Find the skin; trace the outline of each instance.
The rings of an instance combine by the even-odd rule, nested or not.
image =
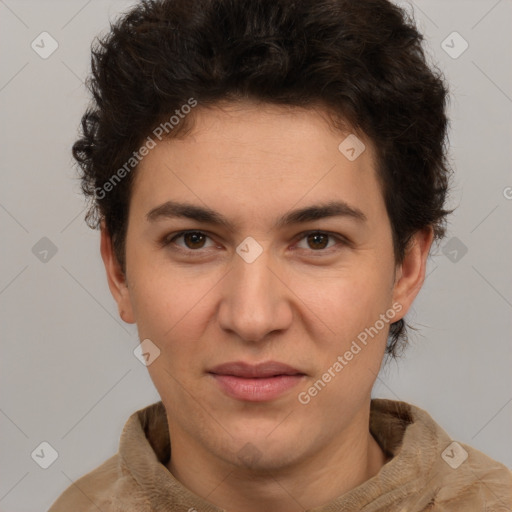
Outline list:
[[[355,161],[349,161],[337,148],[347,135],[333,128],[325,111],[254,104],[247,102],[195,109],[192,130],[182,137],[159,143],[139,165],[132,190],[126,242],[126,275],[119,268],[107,230],[102,228],[101,249],[110,288],[124,322],[136,323],[141,341],[148,337],[162,352],[147,368],[166,408],[173,451],[167,469],[188,488],[213,504],[232,512],[272,511],[289,512],[321,506],[373,477],[386,462],[386,456],[368,430],[371,391],[383,359],[389,323],[307,404],[299,403],[298,394],[310,388],[349,348],[352,341],[395,304],[402,306],[393,321],[405,316],[423,283],[432,234],[430,227],[415,234],[402,263],[397,265],[393,251],[391,227],[377,175],[372,142],[359,133],[367,148]],[[267,403],[240,401],[225,395],[208,372],[213,366],[230,361],[262,362],[271,360],[283,362],[307,374],[299,385]],[[364,213],[364,223],[346,215],[275,227],[275,220],[294,209],[341,199]],[[233,223],[233,229],[186,218],[162,218],[150,223],[146,213],[170,199],[213,209]],[[235,250],[250,235],[264,251],[253,263],[246,263]],[[207,237],[180,237],[164,247],[158,241],[185,230],[201,230]],[[311,230],[333,233],[312,239],[304,233]],[[253,457],[247,456],[247,444],[251,443]]]

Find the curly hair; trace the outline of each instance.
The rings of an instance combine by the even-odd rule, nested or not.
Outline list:
[[[446,107],[448,92],[442,73],[426,61],[422,38],[411,15],[387,0],[143,0],[109,27],[110,31],[92,44],[92,72],[86,81],[94,99],[82,118],[80,137],[73,146],[73,154],[79,165],[82,190],[89,201],[86,223],[95,229],[103,222],[112,239],[115,254],[124,273],[125,269],[125,243],[131,187],[135,171],[123,173],[123,179],[106,188],[115,171],[124,166],[152,130],[193,98],[203,106],[244,99],[295,107],[325,106],[329,112],[358,132],[366,134],[376,147],[378,175],[391,225],[396,263],[401,262],[413,233],[431,226],[437,241],[444,236],[448,210],[444,209],[450,174],[447,155],[447,125]],[[391,324],[386,353],[395,358],[406,339],[406,325],[403,319]],[[177,137],[187,132],[188,117],[167,135]]]

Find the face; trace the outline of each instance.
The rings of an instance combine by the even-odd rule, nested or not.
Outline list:
[[[111,289],[124,321],[136,322],[141,340],[150,339],[161,353],[147,368],[167,410],[171,439],[178,439],[224,464],[269,469],[304,460],[328,448],[335,439],[365,425],[372,386],[380,369],[390,323],[403,317],[421,286],[431,234],[418,235],[402,266],[395,265],[391,228],[377,174],[372,142],[358,134],[366,149],[356,158],[337,149],[348,135],[332,128],[322,110],[289,109],[245,103],[195,111],[193,130],[182,138],[158,143],[138,166],[131,198],[126,244],[126,281],[116,266],[107,234],[103,232],[102,250]],[[217,366],[232,362],[245,364],[222,369]],[[274,362],[254,369],[251,365]]]

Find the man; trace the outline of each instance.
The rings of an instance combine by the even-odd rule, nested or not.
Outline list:
[[[132,415],[122,434],[118,453],[67,489],[50,511],[291,511],[506,510],[511,509],[511,471],[471,447],[453,441],[424,410],[403,402],[371,399],[371,391],[385,354],[393,358],[403,349],[406,332],[404,318],[423,284],[427,257],[434,240],[443,238],[449,173],[445,152],[447,91],[442,78],[425,64],[420,35],[402,10],[385,0],[161,0],[142,2],[120,19],[93,52],[92,90],[95,102],[83,117],[81,138],[74,144],[74,154],[81,167],[83,191],[94,200],[88,215],[89,225],[101,227],[101,251],[111,291],[124,321],[137,324],[143,357],[162,401]]]

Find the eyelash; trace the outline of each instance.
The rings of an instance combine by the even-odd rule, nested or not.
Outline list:
[[[197,234],[205,236],[211,240],[211,237],[205,232],[198,230],[186,230],[173,234],[164,236],[160,241],[160,244],[163,248],[168,247],[178,239],[187,234]],[[326,231],[315,230],[311,230],[300,234],[300,238],[298,238],[298,242],[312,234],[325,235],[338,241],[338,245],[345,246],[350,246],[350,242],[343,236]],[[199,254],[204,249],[189,249],[178,246],[175,246],[174,250],[191,255],[195,253]],[[328,248],[315,250],[311,249],[310,252],[320,256],[320,253],[328,254],[332,253],[332,249],[336,249],[336,245]]]

